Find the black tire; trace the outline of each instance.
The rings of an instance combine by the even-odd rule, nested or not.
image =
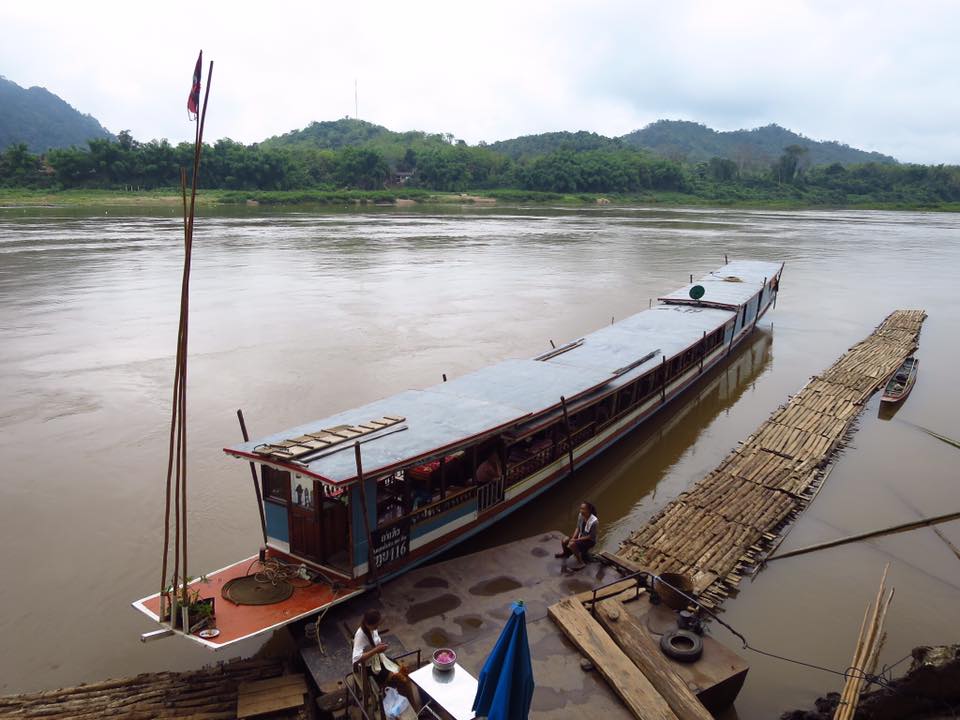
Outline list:
[[[666,656],[680,662],[691,663],[699,659],[703,651],[703,641],[700,636],[687,630],[675,629],[663,634],[660,641],[661,650]]]

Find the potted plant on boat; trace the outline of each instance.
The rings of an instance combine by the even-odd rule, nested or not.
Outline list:
[[[178,608],[185,605],[187,610],[187,632],[194,632],[208,626],[212,626],[215,620],[215,597],[202,598],[199,589],[189,587],[194,578],[188,577],[186,587],[173,581],[167,586],[164,593],[166,598],[164,614],[160,621],[169,621],[170,617],[169,609],[174,604],[174,588],[184,591],[178,594]],[[183,622],[182,613],[178,612],[174,620],[174,628],[183,630]],[[199,580],[203,583],[208,583],[206,576],[201,576]]]

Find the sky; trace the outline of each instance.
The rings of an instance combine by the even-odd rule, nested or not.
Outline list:
[[[393,129],[449,133],[472,144],[549,131],[586,130],[616,137],[663,118],[692,120],[723,131],[776,123],[816,140],[834,140],[891,155],[904,162],[960,164],[960,2],[860,0],[670,1],[444,2],[286,2],[61,2],[33,1],[0,3],[0,74],[22,86],[44,86],[115,133],[127,128],[139,141],[165,137],[174,142],[193,138],[185,106],[197,50],[215,62],[205,136],[251,143],[317,122],[355,115],[355,82],[360,118]]]

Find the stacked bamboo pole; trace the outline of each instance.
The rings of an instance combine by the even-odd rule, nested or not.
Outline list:
[[[852,424],[868,399],[915,349],[925,314],[922,310],[902,310],[892,313],[869,337],[851,348],[821,375],[813,377],[805,386],[724,459],[716,469],[658,513],[646,526],[633,533],[621,546],[617,553],[655,572],[681,572],[693,577],[695,589],[706,606],[718,606],[738,585],[743,575],[759,566],[788,525],[812,501],[826,477],[826,466],[852,433]]]
[[[165,492],[164,530],[160,585],[160,618],[167,617],[167,588],[169,583],[171,605],[169,615],[170,628],[176,627],[178,604],[182,611],[182,626],[186,630],[188,623],[188,585],[190,578],[188,573],[187,476],[187,376],[190,281],[196,198],[203,141],[203,133],[213,67],[212,61],[209,66],[206,89],[201,112],[197,118],[189,203],[187,192],[187,170],[181,166],[180,175],[183,207],[184,261],[182,273],[178,332],[171,412]],[[171,504],[174,516],[173,577],[168,579]],[[198,58],[195,73],[196,91],[198,95],[202,62],[202,51]]]
[[[866,610],[862,621],[855,651],[851,665],[847,672],[847,678],[833,720],[853,720],[862,690],[866,682],[866,677],[874,672],[880,650],[885,638],[883,626],[888,608],[894,594],[894,588],[886,589],[886,579],[890,564],[886,564],[876,599]],[[869,615],[870,620],[868,625],[867,619]]]
[[[108,717],[129,720],[146,720],[156,718],[185,718],[193,720],[225,720],[236,717],[238,686],[242,683],[280,676],[284,670],[280,660],[249,660],[224,664],[196,671],[152,673],[49,691],[0,697],[0,720],[34,718],[91,720]]]

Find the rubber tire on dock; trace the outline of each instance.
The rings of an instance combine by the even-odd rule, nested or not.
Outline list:
[[[703,651],[703,641],[700,636],[690,631],[681,629],[674,629],[663,634],[660,641],[661,650],[666,656],[680,662],[691,663],[699,659]]]

